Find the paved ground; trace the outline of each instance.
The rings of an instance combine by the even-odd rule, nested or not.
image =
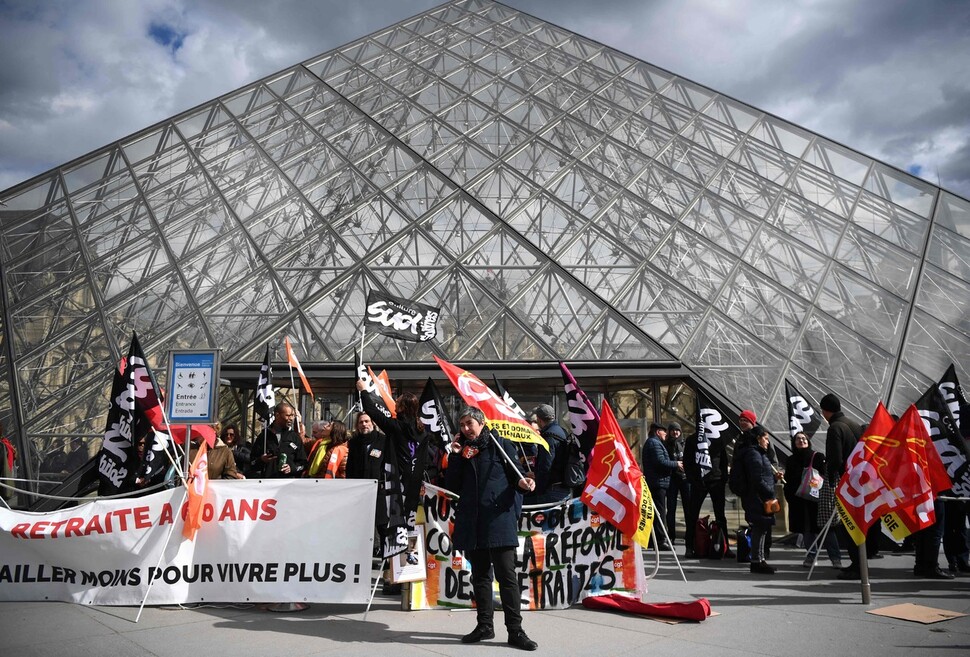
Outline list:
[[[970,614],[970,576],[948,581],[918,580],[911,575],[913,556],[892,554],[872,563],[872,605],[861,605],[860,583],[836,581],[834,569],[825,566],[807,583],[800,549],[775,545],[772,562],[780,569],[775,576],[755,576],[737,562],[685,561],[686,583],[682,581],[670,553],[663,556],[657,576],[650,581],[647,600],[654,602],[708,598],[717,615],[701,623],[668,624],[648,619],[577,608],[525,613],[525,629],[540,645],[538,653],[566,657],[658,654],[664,657],[749,657],[753,655],[818,656],[864,655],[957,657],[970,654],[970,616],[928,625],[871,615],[866,611],[906,602]],[[92,608],[60,603],[0,603],[0,638],[5,656],[132,656],[185,657],[189,655],[248,657],[320,655],[360,656],[383,655],[479,655],[520,654],[506,645],[504,631],[493,641],[471,647],[460,644],[457,637],[474,627],[473,613],[441,611],[401,612],[399,601],[379,596],[365,621],[362,606],[313,605],[307,612],[276,615],[250,607],[146,608],[139,623],[133,623],[137,608],[113,607]],[[652,569],[654,552],[647,552],[648,574]]]

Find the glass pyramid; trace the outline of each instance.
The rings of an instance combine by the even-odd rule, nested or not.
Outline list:
[[[368,288],[444,307],[444,319],[435,343],[403,344],[374,334],[366,349],[375,361],[429,360],[432,352],[454,361],[681,361],[689,375],[740,407],[754,408],[770,428],[785,430],[782,388],[786,377],[815,398],[834,390],[856,416],[866,416],[881,398],[898,412],[955,361],[959,366],[970,358],[970,202],[732,98],[495,2],[453,1],[213,100],[0,194],[1,303],[0,418],[25,441],[102,432],[111,371],[135,330],[154,359],[173,348],[220,347],[224,362],[259,362],[264,347],[289,335],[310,363],[352,362]]]

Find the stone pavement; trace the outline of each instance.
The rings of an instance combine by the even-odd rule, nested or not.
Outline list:
[[[915,579],[912,575],[913,554],[888,554],[872,563],[872,605],[861,605],[860,583],[838,581],[832,568],[823,565],[809,582],[801,565],[803,551],[776,544],[770,561],[780,569],[776,576],[753,576],[742,563],[691,560],[684,562],[688,582],[682,581],[670,553],[663,555],[658,575],[649,582],[648,602],[662,602],[708,598],[716,615],[701,623],[669,624],[649,619],[588,610],[578,606],[562,611],[525,612],[524,627],[539,644],[538,653],[561,657],[659,654],[665,657],[749,657],[753,655],[820,656],[862,655],[955,657],[970,654],[970,616],[928,625],[871,615],[865,611],[906,602],[970,614],[970,576],[946,581]],[[62,603],[0,603],[0,634],[5,656],[188,657],[252,657],[320,655],[361,656],[461,655],[465,657],[522,654],[506,645],[504,631],[498,628],[495,640],[472,646],[461,645],[457,639],[475,625],[474,614],[467,611],[401,611],[399,601],[378,596],[365,620],[362,606],[315,605],[301,613],[276,614],[245,606],[167,607],[146,608],[139,623],[133,623],[137,607],[86,607]],[[648,574],[653,570],[654,552],[645,552]]]

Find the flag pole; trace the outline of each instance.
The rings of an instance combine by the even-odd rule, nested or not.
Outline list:
[[[816,548],[815,557],[809,571],[807,579],[810,579],[817,563],[820,551],[825,542],[826,539],[837,513],[837,509],[834,509],[821,533],[817,535],[814,543],[813,544]]]
[[[489,428],[486,428],[492,440],[498,449],[499,453],[503,456],[506,461],[512,468],[514,472],[518,475],[519,479],[523,479],[527,477],[521,473],[521,472],[511,457],[507,454],[502,446],[498,441],[498,439],[494,432]]]
[[[868,568],[868,560],[866,552],[866,544],[864,540],[858,547],[859,554],[858,558],[861,580],[861,585],[862,603],[867,605],[871,603],[871,591]]]
[[[170,525],[167,536],[159,555],[155,568],[155,572],[157,573],[168,546],[177,523],[172,522]],[[138,610],[134,623],[138,623],[144,607],[146,603],[153,585],[155,578],[153,577],[149,579],[147,588]],[[180,510],[185,501],[188,494],[188,484],[184,482],[183,495],[178,507]]]

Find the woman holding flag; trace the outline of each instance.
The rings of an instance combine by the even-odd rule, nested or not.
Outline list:
[[[459,419],[460,437],[449,446],[448,466],[446,470],[446,487],[459,495],[452,538],[455,548],[461,550],[470,563],[478,623],[473,631],[461,638],[462,643],[474,643],[494,637],[492,585],[493,571],[498,583],[510,645],[529,651],[537,650],[537,644],[522,630],[521,601],[515,566],[515,553],[518,542],[518,520],[523,504],[522,493],[534,490],[535,480],[521,475],[512,465],[517,454],[508,441],[495,435],[485,425],[485,415],[481,410],[469,407],[463,410]]]

